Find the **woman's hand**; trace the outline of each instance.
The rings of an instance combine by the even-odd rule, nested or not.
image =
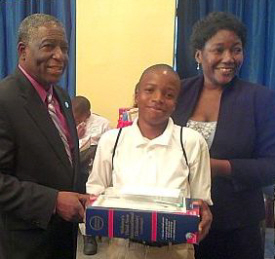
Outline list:
[[[211,158],[210,160],[211,168],[211,175],[213,179],[216,176],[230,176],[231,172],[231,166],[229,161],[228,160],[224,160],[216,159]]]

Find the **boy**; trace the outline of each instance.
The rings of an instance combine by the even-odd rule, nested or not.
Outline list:
[[[139,110],[139,115],[132,125],[122,129],[117,144],[115,152],[113,151],[115,143],[118,137],[118,130],[112,130],[105,134],[100,141],[94,163],[94,167],[86,185],[87,193],[94,195],[100,194],[109,186],[138,186],[181,189],[186,197],[202,199],[212,204],[210,193],[211,182],[209,154],[207,144],[201,135],[195,131],[187,128],[182,128],[174,124],[170,116],[174,110],[180,89],[180,78],[169,65],[159,64],[147,68],[143,73],[136,88],[135,101]],[[130,246],[127,245],[129,241],[124,239],[114,238],[108,248],[108,258],[120,259],[119,255],[123,254],[125,259],[146,258],[190,258],[194,258],[193,246],[189,244],[172,245],[170,249],[166,246],[159,247],[130,242]],[[211,217],[208,207],[204,203],[203,212],[203,219],[207,218],[207,223],[200,224],[202,238],[210,227]],[[186,160],[182,151],[186,151]]]

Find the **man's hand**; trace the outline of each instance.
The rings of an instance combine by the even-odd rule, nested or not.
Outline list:
[[[200,211],[201,221],[199,224],[199,241],[201,241],[208,233],[211,226],[212,220],[212,214],[206,202],[202,200],[198,200],[198,201],[193,202],[193,204],[196,204],[200,206]]]
[[[91,199],[89,194],[78,194],[79,198],[80,201],[84,208],[90,203],[90,199]]]
[[[90,196],[71,192],[59,192],[57,198],[56,209],[56,213],[65,220],[67,221],[76,222],[83,222],[85,208],[85,204],[89,197]]]

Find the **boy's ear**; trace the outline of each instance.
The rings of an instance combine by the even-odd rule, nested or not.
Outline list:
[[[138,99],[139,89],[139,83],[138,83],[135,88],[134,99],[135,105],[139,104],[138,103]]]
[[[136,105],[138,105],[138,91],[136,91],[134,97],[135,106]]]

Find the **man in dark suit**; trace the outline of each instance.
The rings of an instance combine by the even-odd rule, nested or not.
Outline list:
[[[19,64],[15,72],[0,82],[0,240],[0,258],[7,259],[65,259],[75,258],[76,254],[77,222],[83,221],[84,205],[89,196],[77,193],[77,189],[79,162],[78,143],[74,120],[72,115],[70,98],[65,91],[55,85],[63,74],[68,58],[68,44],[66,39],[64,27],[56,18],[43,14],[36,14],[27,17],[20,25],[18,39]],[[55,123],[49,111],[49,104],[47,100],[48,95],[52,95],[54,110],[59,123]]]

